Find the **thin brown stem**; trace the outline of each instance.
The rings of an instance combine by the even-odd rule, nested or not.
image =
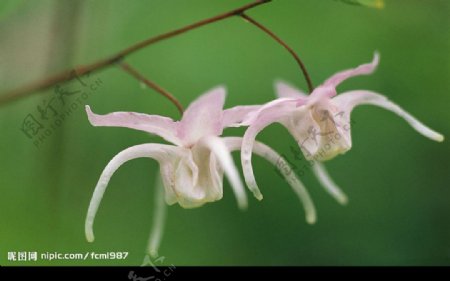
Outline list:
[[[80,76],[102,69],[115,63],[121,60],[126,56],[131,54],[143,48],[156,43],[173,37],[208,24],[209,24],[240,14],[245,11],[260,5],[272,1],[270,0],[257,0],[253,2],[236,9],[190,24],[175,30],[152,37],[132,45],[125,49],[107,58],[102,59],[91,64],[76,67],[24,86],[9,92],[0,95],[0,105],[2,105],[28,96],[38,91],[44,90],[56,84],[67,81]]]
[[[271,37],[286,49],[293,57],[296,61],[300,67],[304,77],[307,83],[310,94],[313,91],[314,87],[310,77],[304,64],[302,61],[293,49],[289,46],[281,39],[271,31],[267,28],[252,18],[247,15],[243,12],[239,14],[242,18],[251,23],[263,31]]]
[[[120,66],[124,71],[143,83],[150,88],[154,89],[156,91],[171,101],[177,108],[181,114],[182,116],[183,112],[183,108],[180,102],[169,92],[152,81],[145,77],[135,69],[125,62],[120,62],[119,64]]]

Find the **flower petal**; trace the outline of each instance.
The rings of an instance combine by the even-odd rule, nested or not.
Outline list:
[[[276,80],[275,83],[275,91],[278,98],[306,98],[307,94],[288,83],[282,80]]]
[[[306,106],[302,106],[293,111],[289,117],[290,118],[284,118],[280,123],[287,128],[289,132],[294,138],[305,156],[309,160],[313,158],[321,149],[321,143],[322,137],[319,133],[321,129],[318,123],[314,120],[313,115],[311,109]]]
[[[347,79],[354,76],[371,74],[376,68],[379,62],[379,56],[378,52],[375,52],[374,55],[373,59],[371,63],[363,64],[355,68],[342,71],[335,74],[324,82],[322,86],[335,88],[336,87],[342,82]]]
[[[155,134],[172,143],[178,145],[182,142],[176,137],[177,123],[171,119],[166,117],[155,115],[150,115],[132,112],[115,112],[104,115],[100,115],[93,113],[88,105],[86,105],[86,110],[90,123],[94,126],[123,127],[144,131],[153,134]]]
[[[348,199],[344,192],[336,185],[329,175],[324,166],[324,165],[317,161],[313,162],[313,171],[319,181],[329,194],[337,200],[340,204],[344,205],[348,203]]]
[[[130,160],[143,157],[153,158],[162,163],[170,160],[174,155],[178,155],[180,152],[179,148],[170,145],[156,144],[142,144],[130,147],[120,152],[110,161],[104,169],[96,186],[92,197],[90,203],[85,223],[85,231],[87,240],[90,242],[94,242],[93,225],[95,216],[105,191],[110,179],[114,173],[121,165]]]
[[[177,165],[174,180],[178,203],[184,208],[192,208],[199,207],[207,203],[219,200],[223,197],[223,171],[217,164],[216,157],[210,149],[210,148],[200,141],[187,151],[186,155]]]
[[[258,110],[255,116],[252,116],[242,123],[249,125],[243,137],[241,153],[241,161],[245,180],[249,188],[258,200],[262,200],[263,197],[256,183],[251,162],[253,145],[256,137],[259,132],[266,127],[271,124],[279,121],[290,114],[294,110],[296,109],[296,99],[278,99],[264,106],[265,108]]]
[[[160,173],[163,183],[163,185],[165,189],[165,200],[166,204],[171,205],[175,204],[177,201],[177,196],[175,188],[174,178],[175,170],[174,163],[175,165],[176,161],[165,161],[160,163]]]
[[[309,108],[307,106],[299,107],[292,116],[281,123],[286,126],[290,132],[295,138],[299,145],[303,153],[308,160],[314,160],[323,161],[331,159],[339,154],[343,154],[351,148],[352,144],[351,145],[350,123],[344,115],[343,111],[328,99],[316,104]]]
[[[223,128],[223,107],[225,99],[226,91],[225,87],[219,86],[207,92],[191,103],[184,113],[182,119],[179,123],[177,135],[180,139],[182,139],[185,146],[190,146],[196,143],[200,139],[205,136],[211,135],[216,136],[221,135]]]
[[[223,176],[224,172],[222,167],[220,163],[218,163],[216,155],[212,152],[210,150],[209,168],[209,172],[210,180],[212,184],[211,188],[212,192],[217,194],[221,193],[221,199],[223,196]]]
[[[239,126],[246,126],[250,125],[254,122],[259,118],[266,115],[279,112],[277,115],[288,115],[288,113],[296,107],[298,103],[298,99],[286,98],[280,98],[271,101],[261,106],[257,109],[248,113],[243,119]],[[282,112],[286,113],[278,114]]]
[[[303,204],[305,212],[306,220],[308,223],[312,224],[316,222],[316,212],[315,207],[306,189],[299,179],[298,179],[290,166],[287,161],[272,149],[266,145],[260,142],[256,142],[253,148],[253,152],[267,160],[275,166],[282,174],[286,180],[294,190],[300,200]],[[242,138],[236,137],[225,137],[224,140],[231,151],[238,150],[240,149],[242,142]]]
[[[164,227],[166,219],[167,210],[167,206],[164,202],[164,184],[160,175],[157,175],[155,183],[155,198],[154,202],[155,206],[154,210],[153,221],[148,242],[147,252],[152,258],[158,257],[158,252],[161,242],[164,230]]]
[[[260,108],[262,106],[258,105],[248,105],[246,106],[237,106],[224,110],[223,115],[223,127],[239,127],[241,122],[242,122],[249,113],[254,112]]]
[[[333,99],[333,103],[334,102],[339,105],[342,109],[350,114],[351,110],[356,106],[365,104],[369,104],[378,106],[395,113],[404,119],[418,132],[426,137],[436,141],[441,142],[444,140],[444,136],[433,130],[428,127],[415,118],[396,104],[389,100],[384,96],[380,94],[370,91],[362,90],[357,90],[355,91],[350,91],[342,94]]]
[[[184,208],[195,208],[201,206],[207,202],[211,202],[211,198],[209,198],[204,185],[202,185],[204,179],[201,174],[208,174],[203,167],[199,167],[198,164],[204,165],[207,161],[207,159],[203,159],[197,164],[190,148],[188,152],[180,161],[175,171],[175,177],[174,181],[178,203]]]
[[[234,192],[240,209],[246,209],[248,204],[247,202],[247,198],[244,187],[242,183],[237,169],[234,163],[230,153],[227,147],[221,138],[209,136],[201,140],[211,151],[216,156],[228,179]]]

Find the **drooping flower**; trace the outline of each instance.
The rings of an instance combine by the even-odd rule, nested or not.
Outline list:
[[[226,91],[224,87],[217,87],[203,95],[193,102],[184,113],[180,121],[175,121],[167,117],[130,112],[117,112],[104,115],[98,115],[92,112],[88,105],[86,109],[89,121],[94,126],[125,127],[158,135],[174,145],[153,143],[141,144],[130,147],[117,154],[105,167],[95,188],[89,207],[85,225],[86,239],[91,242],[94,240],[93,227],[94,219],[100,203],[110,179],[115,171],[123,164],[130,160],[143,157],[152,158],[159,162],[163,190],[157,192],[157,199],[154,225],[149,242],[148,253],[156,255],[161,237],[165,213],[163,209],[165,205],[160,202],[164,196],[167,205],[178,204],[182,207],[187,208],[198,207],[221,199],[223,195],[223,173],[227,176],[237,199],[239,207],[243,209],[247,207],[247,198],[236,167],[233,162],[230,152],[237,150],[241,147],[241,138],[231,137],[220,137],[224,128],[241,121],[250,112],[256,110],[260,106],[239,106],[223,110]],[[313,222],[315,218],[315,210],[307,191],[301,183],[289,169],[279,169],[303,203],[308,221]],[[270,148],[260,143],[255,143],[253,151],[275,165],[281,161],[287,166],[286,161]]]
[[[354,76],[371,74],[379,63],[379,56],[376,52],[371,63],[361,65],[355,68],[342,71],[335,74],[314,90],[309,96],[284,82],[278,81],[276,87],[278,98],[262,106],[257,110],[248,114],[240,125],[248,127],[243,138],[241,153],[241,159],[246,183],[257,198],[262,199],[261,194],[254,178],[251,160],[253,144],[258,133],[270,124],[277,122],[285,126],[297,142],[306,159],[313,161],[314,172],[327,190],[341,203],[346,203],[346,196],[333,182],[320,162],[334,158],[337,154],[343,154],[351,148],[352,144],[350,128],[350,115],[353,108],[359,105],[368,104],[375,105],[391,111],[403,118],[417,131],[423,135],[435,141],[443,141],[444,137],[426,126],[400,107],[385,97],[375,92],[366,90],[356,90],[343,93],[337,96],[336,87],[345,80]]]

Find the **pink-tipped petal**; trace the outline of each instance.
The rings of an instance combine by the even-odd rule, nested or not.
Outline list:
[[[389,100],[384,96],[380,94],[370,91],[362,90],[358,90],[354,91],[350,91],[342,94],[332,100],[341,107],[345,111],[350,113],[355,106],[367,104],[374,105],[381,107],[385,109],[393,112],[404,119],[418,132],[424,136],[433,140],[440,142],[444,141],[444,136],[428,127],[415,118],[396,104]]]
[[[180,141],[176,136],[177,123],[171,119],[166,117],[155,115],[150,115],[132,112],[116,112],[103,115],[100,115],[93,113],[88,105],[86,105],[86,110],[90,123],[94,126],[121,127],[144,131],[153,134],[157,135],[170,142],[179,145]]]
[[[247,200],[247,196],[242,182],[240,178],[239,173],[234,163],[229,150],[221,138],[210,136],[201,140],[211,151],[216,157],[224,171],[232,187],[240,209],[246,209],[248,204]]]
[[[104,169],[96,186],[92,197],[90,203],[85,223],[85,231],[86,237],[89,242],[93,242],[94,240],[93,227],[94,219],[110,179],[115,172],[121,165],[130,160],[138,158],[147,157],[152,158],[162,163],[170,161],[171,155],[178,155],[179,151],[179,148],[170,145],[156,144],[143,144],[130,147],[117,154],[107,165]]]
[[[257,154],[268,161],[276,167],[281,173],[292,188],[304,206],[306,221],[311,224],[315,223],[317,218],[316,211],[315,207],[311,198],[305,187],[297,177],[290,166],[287,161],[272,149],[266,145],[262,143],[256,141],[253,147],[253,153]],[[231,151],[238,150],[240,149],[242,142],[242,138],[236,137],[225,137],[224,140]]]
[[[307,94],[288,83],[282,80],[276,80],[274,85],[275,87],[276,94],[278,98],[306,98]]]
[[[349,78],[360,75],[367,75],[373,73],[373,72],[376,68],[379,62],[379,55],[376,51],[375,53],[372,62],[365,64],[363,64],[355,68],[342,71],[335,74],[324,82],[323,85],[325,87],[329,87],[336,88],[340,83]]]
[[[260,108],[262,106],[258,105],[250,105],[246,106],[237,106],[224,110],[223,115],[223,127],[237,127],[241,126],[241,122],[245,119],[248,114],[254,112]]]
[[[182,119],[179,123],[179,126],[177,136],[183,140],[184,145],[189,146],[195,144],[200,139],[205,136],[214,135],[212,136],[217,136],[221,134],[223,130],[223,108],[226,92],[225,87],[220,86],[215,88],[214,88],[201,96],[191,103],[184,113]]]

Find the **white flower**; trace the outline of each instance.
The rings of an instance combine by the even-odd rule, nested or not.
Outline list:
[[[161,238],[165,214],[162,202],[163,195],[168,205],[178,203],[181,207],[188,208],[199,207],[206,203],[220,200],[223,195],[223,173],[227,175],[241,209],[245,209],[247,205],[247,198],[236,167],[229,152],[237,150],[241,147],[242,139],[235,137],[219,137],[222,133],[223,129],[241,121],[250,112],[256,110],[260,106],[239,106],[224,110],[225,88],[217,87],[200,97],[191,104],[184,113],[180,121],[174,121],[168,117],[130,112],[117,112],[104,115],[94,114],[87,105],[86,109],[90,123],[95,126],[101,126],[124,127],[139,130],[158,135],[174,145],[151,143],[136,145],[128,148],[116,155],[105,167],[95,188],[89,207],[85,225],[87,241],[94,242],[93,225],[95,216],[109,181],[113,174],[121,165],[130,160],[143,157],[155,159],[160,165],[160,172],[164,192],[158,190],[154,225],[149,242],[148,253],[156,255]],[[282,163],[287,167],[287,162],[271,149],[260,143],[256,143],[252,151],[268,160],[279,168],[303,203],[306,211],[307,221],[315,222],[315,210],[307,191],[294,174],[280,168],[278,164]]]
[[[350,128],[350,115],[353,108],[359,105],[368,104],[375,105],[391,111],[403,118],[416,130],[423,135],[435,141],[443,141],[444,137],[423,124],[397,105],[378,93],[366,90],[356,90],[337,95],[336,88],[341,82],[353,76],[370,74],[375,70],[380,57],[376,53],[371,63],[361,65],[356,68],[338,72],[313,91],[310,96],[284,82],[276,82],[276,89],[279,98],[261,106],[258,110],[249,113],[239,125],[248,127],[243,138],[243,143],[241,151],[241,158],[246,182],[257,198],[263,198],[256,184],[251,163],[252,147],[258,133],[270,124],[277,122],[285,126],[296,140],[306,159],[315,161],[314,170],[322,183],[337,200],[342,203],[346,203],[346,197],[331,180],[322,166],[319,162],[331,159],[339,154],[343,154],[351,148],[352,144]]]

